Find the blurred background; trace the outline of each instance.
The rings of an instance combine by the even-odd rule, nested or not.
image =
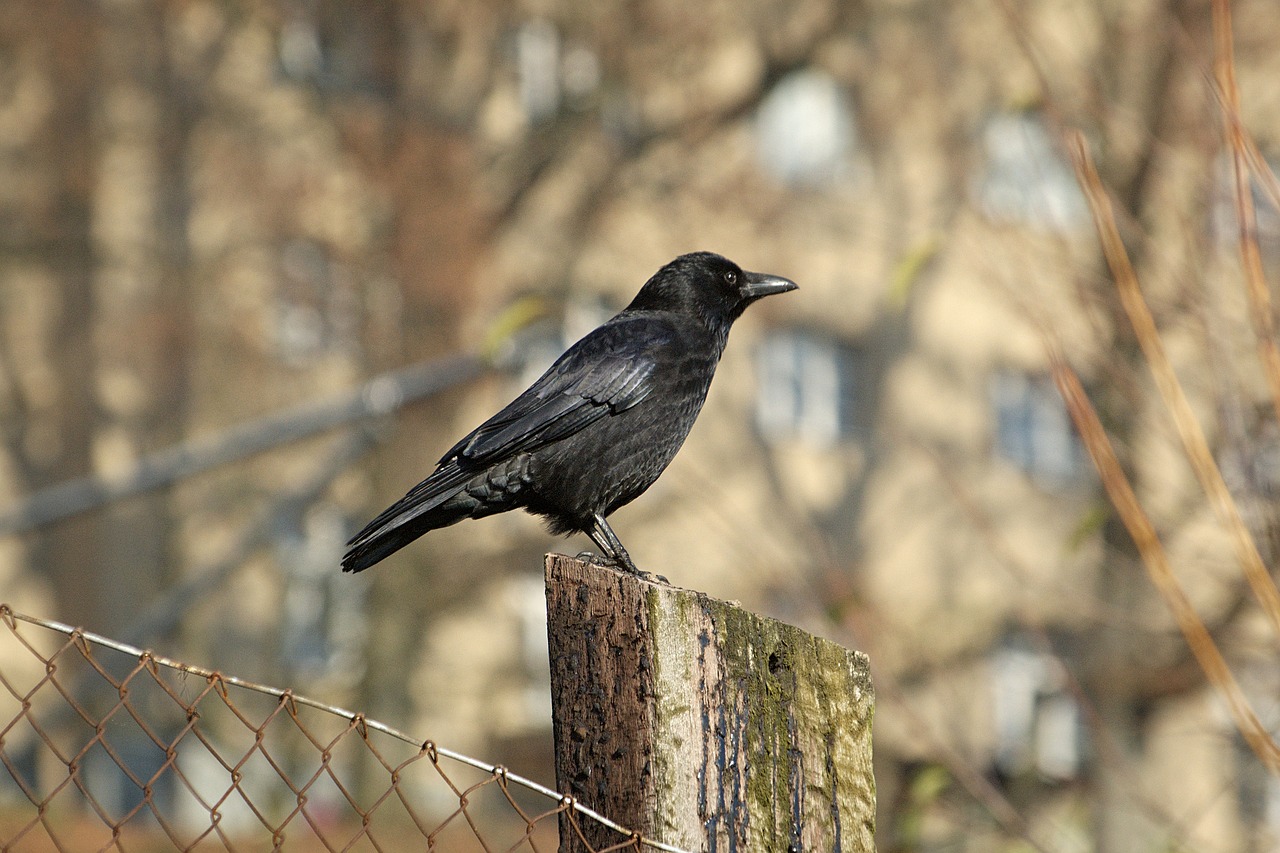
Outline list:
[[[1264,557],[1275,557],[1280,441],[1242,277],[1234,179],[1216,90],[1210,4],[1201,0],[815,0],[568,2],[561,0],[6,0],[0,7],[0,600],[40,614],[246,678],[289,687],[552,782],[542,553],[588,549],[586,537],[555,541],[526,515],[504,515],[435,532],[359,577],[337,571],[345,538],[429,472],[450,444],[513,396],[571,342],[624,305],[649,275],[677,254],[704,248],[799,282],[801,291],[754,307],[737,325],[699,424],[664,478],[612,522],[641,567],[870,653],[877,685],[876,760],[881,851],[1268,851],[1280,847],[1280,783],[1244,743],[1151,583],[1107,499],[1048,370],[1051,341],[1081,377],[1190,598],[1267,727],[1280,728],[1278,645],[1186,460],[1119,303],[1062,139],[1083,130],[1172,361]],[[1265,156],[1280,149],[1280,17],[1269,0],[1232,3],[1242,124]],[[1249,239],[1273,281],[1280,265],[1280,217],[1265,186],[1255,185],[1258,230]],[[366,383],[406,367],[408,380]]]

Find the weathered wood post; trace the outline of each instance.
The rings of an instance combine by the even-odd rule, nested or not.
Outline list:
[[[612,569],[551,553],[546,562],[554,731],[558,789],[645,837],[691,851],[796,851],[868,853],[873,850],[875,791],[871,761],[872,690],[867,656],[702,594],[650,582]],[[562,819],[561,852],[585,849]],[[617,834],[586,835],[591,850],[618,844]]]

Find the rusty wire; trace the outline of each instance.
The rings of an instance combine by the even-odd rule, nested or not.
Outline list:
[[[20,614],[0,603],[0,777],[0,851],[161,850],[398,850],[408,848],[447,851],[554,851],[565,832],[587,849],[583,826],[592,822],[615,832],[616,842],[597,851],[681,850],[640,837],[568,797],[507,770],[418,739],[359,714],[283,690],[182,663],[63,624]]]

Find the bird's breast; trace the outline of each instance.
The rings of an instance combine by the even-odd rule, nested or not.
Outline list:
[[[576,519],[588,519],[595,513],[607,514],[642,494],[666,468],[683,444],[703,406],[715,367],[715,360],[684,357],[665,365],[651,376],[653,386],[643,400],[633,406],[608,415],[572,437],[535,452],[532,466],[530,506],[541,505],[534,511]],[[584,478],[584,469],[596,475]]]

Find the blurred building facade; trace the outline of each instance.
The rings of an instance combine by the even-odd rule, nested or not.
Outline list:
[[[542,779],[551,778],[541,553],[588,543],[551,541],[531,518],[505,515],[436,532],[358,578],[336,572],[344,538],[428,472],[450,442],[503,404],[567,344],[622,306],[657,267],[681,252],[707,248],[800,282],[800,292],[755,307],[737,326],[698,426],[668,473],[614,524],[641,566],[871,653],[880,696],[876,727],[882,850],[1016,850],[1028,838],[1050,850],[1271,850],[1280,840],[1280,786],[1239,740],[1112,514],[1048,371],[1048,344],[1058,345],[1085,380],[1191,596],[1272,730],[1280,725],[1275,647],[1166,419],[1116,301],[1062,137],[1080,127],[1096,154],[1167,345],[1265,554],[1273,557],[1275,435],[1238,270],[1235,209],[1213,93],[1209,5],[1195,2],[920,3],[878,0],[681,4],[118,1],[92,5],[14,0],[0,14],[0,359],[4,440],[0,492],[16,508],[46,488],[88,474],[119,482],[151,454],[347,390],[369,376],[460,351],[480,352],[496,369],[375,423],[318,435],[0,540],[0,599],[108,634],[126,633],[160,608],[180,611],[161,634],[132,640],[257,680],[287,684]],[[1280,26],[1264,1],[1234,6],[1245,124],[1263,147],[1280,146]],[[1275,209],[1259,189],[1260,243],[1269,270],[1280,257]],[[199,590],[175,605],[165,590]]]

